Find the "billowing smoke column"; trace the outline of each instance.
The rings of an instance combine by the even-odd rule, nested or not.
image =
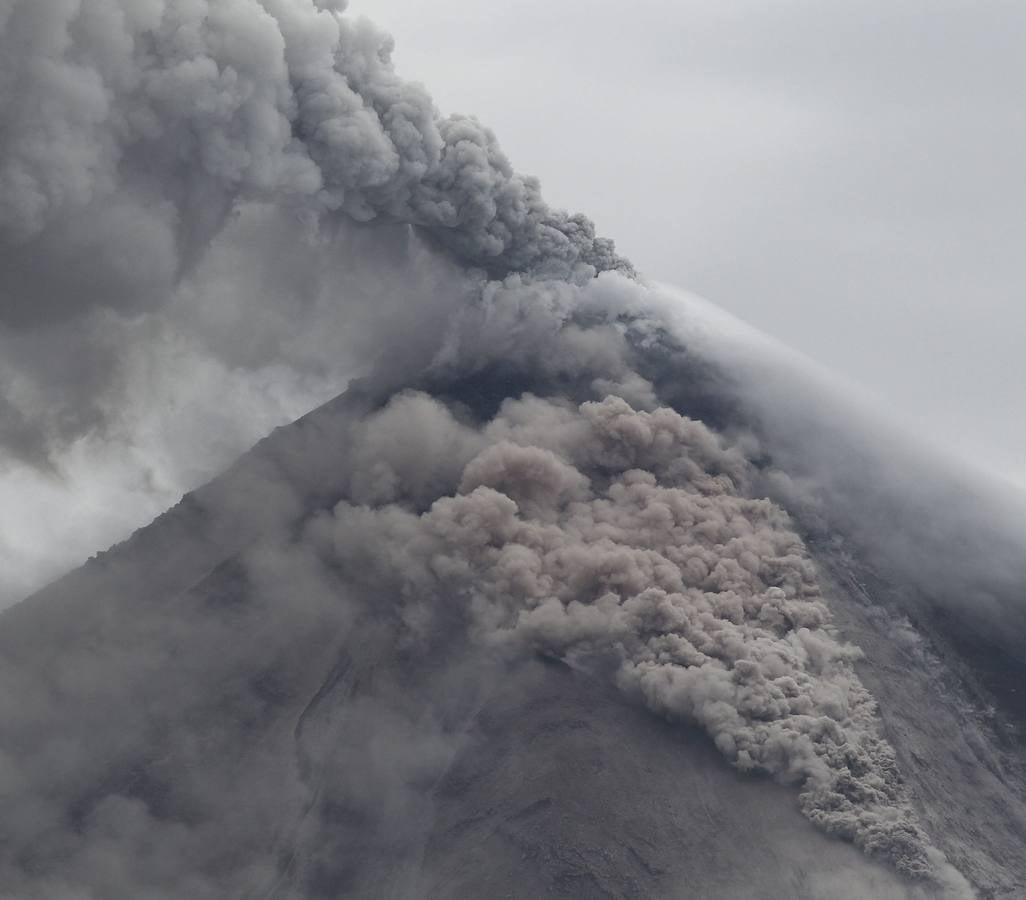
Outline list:
[[[390,61],[391,39],[368,23],[343,18],[341,3],[285,2],[36,2],[0,3],[0,331],[0,440],[8,466],[42,470],[16,472],[17,496],[50,497],[61,478],[87,496],[99,479],[137,513],[126,522],[84,511],[80,529],[117,539],[240,453],[271,426],[293,418],[333,396],[391,329],[368,321],[382,308],[405,306],[412,329],[431,328],[443,299],[456,300],[465,290],[453,267],[410,260],[420,251],[397,248],[396,224],[418,225],[418,237],[491,274],[628,268],[586,218],[549,209],[535,180],[515,173],[490,132],[471,118],[440,118],[425,90],[396,76]],[[22,529],[14,516],[0,523],[0,563],[28,569]],[[0,577],[0,603],[9,603],[28,586],[12,575]],[[385,288],[353,270],[405,273]],[[353,221],[372,224],[381,240],[354,234]],[[109,465],[115,457],[130,459],[141,479]],[[41,559],[35,581],[58,573]],[[194,373],[205,373],[219,388],[200,387]],[[225,435],[220,450],[210,446],[214,430]],[[232,402],[206,404],[216,392]],[[154,418],[159,405],[178,414]],[[228,412],[263,405],[261,412]]]
[[[324,429],[312,450],[306,433],[257,478],[237,476],[197,501],[216,524],[202,546],[183,541],[179,554],[116,558],[86,593],[96,606],[69,616],[52,597],[27,602],[5,617],[3,672],[20,693],[0,719],[5,734],[0,825],[4,880],[18,896],[180,896],[186,870],[190,897],[220,896],[274,879],[272,862],[229,864],[231,849],[213,857],[214,834],[234,836],[237,857],[259,861],[282,809],[303,806],[297,796],[278,796],[272,737],[236,766],[205,752],[225,745],[219,710],[196,699],[228,683],[245,747],[275,706],[297,702],[275,673],[322,664],[338,647],[301,648],[332,633],[351,657],[370,644],[387,660],[481,656],[547,655],[615,684],[625,695],[658,714],[702,726],[731,764],[797,785],[806,816],[908,874],[966,897],[969,890],[922,830],[869,694],[853,669],[859,652],[836,635],[808,553],[785,512],[761,495],[757,440],[741,433],[730,446],[707,426],[674,410],[702,400],[690,356],[661,384],[657,370],[683,350],[644,308],[645,289],[588,220],[549,209],[534,180],[515,174],[490,133],[471,118],[439,118],[426,92],[393,73],[387,36],[341,15],[344,5],[304,0],[7,2],[0,6],[0,249],[0,317],[9,338],[109,308],[134,314],[162,306],[204,261],[217,235],[260,203],[324,238],[320,252],[330,255],[338,222],[415,226],[426,255],[460,263],[436,329],[402,338],[352,397],[371,396],[358,417],[319,413]],[[235,580],[248,582],[260,615],[236,610]],[[170,603],[214,571],[214,593]],[[430,747],[431,766],[442,766],[450,749],[443,734]],[[344,296],[345,275],[328,266],[321,273]],[[396,741],[405,741],[404,712],[388,720]],[[321,680],[304,674],[295,691],[314,690]],[[227,809],[244,786],[247,807]],[[33,626],[34,603],[47,625]]]
[[[0,222],[5,279],[0,314],[7,324],[23,325],[77,312],[87,303],[131,307],[161,302],[240,199],[272,198],[311,216],[342,213],[358,221],[396,221],[419,225],[465,263],[503,274],[511,270],[568,269],[581,262],[602,269],[629,269],[587,219],[548,209],[536,180],[515,174],[490,132],[471,118],[440,118],[425,90],[396,76],[390,61],[391,39],[365,22],[350,23],[323,4],[285,0],[186,3],[89,0],[82,4],[9,2],[2,13],[0,92]],[[83,290],[72,290],[84,267],[96,276]]]

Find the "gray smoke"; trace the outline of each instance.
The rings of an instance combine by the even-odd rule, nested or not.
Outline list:
[[[201,254],[237,202],[270,198],[312,218],[342,214],[358,222],[403,222],[419,226],[464,263],[499,273],[586,264],[598,269],[629,268],[585,218],[548,209],[536,180],[515,173],[490,132],[471,118],[441,118],[424,89],[398,78],[391,63],[391,39],[364,20],[354,22],[312,0],[241,0],[229,3],[123,3],[116,0],[89,0],[80,4],[7,3],[3,18],[0,82],[0,222],[5,280],[0,308],[4,323],[17,328],[80,312],[94,305],[137,310],[160,304]]]
[[[54,3],[9,0],[0,7],[0,372],[2,464],[23,493],[45,497],[88,492],[91,469],[134,511],[123,518],[92,508],[89,521],[62,534],[70,553],[52,564],[25,557],[24,521],[11,512],[0,523],[0,559],[8,562],[1,590],[6,604],[85,555],[74,535],[89,527],[104,543],[118,539],[229,462],[264,433],[327,400],[384,348],[399,327],[433,329],[441,307],[476,289],[453,265],[425,261],[424,241],[467,265],[495,275],[526,268],[555,274],[629,267],[586,219],[547,207],[536,180],[514,172],[490,131],[468,117],[441,117],[424,89],[397,76],[391,63],[391,39],[368,22],[344,17],[345,3],[284,2],[140,3],[118,0]],[[227,383],[231,402],[211,402],[209,380]],[[114,455],[127,461],[121,470],[106,472]],[[217,447],[206,447],[215,428],[224,436]],[[361,236],[353,223],[363,223],[378,236]]]
[[[916,875],[930,875],[939,856],[919,830],[891,750],[880,735],[874,703],[851,668],[858,651],[837,640],[810,561],[784,513],[768,501],[744,498],[752,473],[738,449],[724,447],[708,429],[665,408],[638,413],[619,397],[574,407],[529,397],[507,403],[483,432],[485,446],[463,469],[457,494],[437,500],[421,516],[383,500],[397,493],[391,478],[377,491],[375,508],[344,503],[335,508],[333,523],[322,526],[344,568],[368,578],[378,593],[404,598],[400,618],[423,630],[454,603],[477,639],[489,645],[521,644],[613,678],[623,691],[660,714],[702,724],[725,755],[741,770],[760,770],[801,787],[803,808],[813,821]],[[455,461],[472,443],[452,421],[447,455]],[[382,413],[385,421],[431,399],[413,395]],[[388,466],[389,455],[381,455],[376,466]],[[361,483],[381,484],[362,474]]]
[[[850,477],[830,477],[820,463],[851,435],[803,443],[800,379],[758,345],[735,344],[677,295],[642,282],[587,219],[548,208],[535,180],[515,173],[490,132],[473,119],[439,116],[425,90],[395,74],[388,35],[343,15],[345,4],[306,0],[5,2],[0,4],[0,265],[9,275],[0,287],[0,437],[10,456],[9,497],[59,508],[83,485],[135,507],[122,518],[86,510],[94,544],[130,530],[142,495],[148,516],[225,465],[247,444],[352,384],[346,398],[271,442],[166,517],[152,546],[146,532],[68,581],[5,614],[0,657],[5,684],[0,871],[13,897],[220,897],[306,877],[283,849],[300,843],[315,805],[337,808],[334,839],[358,856],[370,830],[395,858],[415,857],[429,811],[425,797],[459,750],[462,725],[516,661],[543,654],[609,683],[654,714],[700,726],[734,767],[796,785],[805,816],[941,895],[973,895],[931,837],[858,671],[859,650],[839,636],[807,539],[854,532],[883,509],[891,481],[863,490],[881,469],[872,458]],[[347,764],[329,785],[315,783],[330,744]],[[25,516],[19,513],[0,533],[10,545]]]

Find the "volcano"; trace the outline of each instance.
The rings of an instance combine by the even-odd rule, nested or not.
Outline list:
[[[0,896],[20,900],[430,898],[1015,898],[1025,896],[1026,505],[1012,491],[888,426],[830,374],[695,297],[644,278],[584,216],[552,208],[476,118],[440,115],[425,90],[395,74],[391,39],[332,0],[89,0],[55,5],[16,0],[0,7],[0,267],[11,276],[0,283],[0,441],[22,483],[103,494],[100,473],[130,473],[130,497],[168,494],[163,452],[209,466],[247,444],[218,424],[292,419],[147,526],[0,615]],[[107,498],[88,519],[106,526],[122,512]],[[193,429],[176,429],[181,408],[197,410]]]
[[[846,754],[838,797],[807,801],[815,776],[781,760],[801,752],[759,732],[792,710],[760,708],[727,748],[719,718],[745,717],[745,690],[760,677],[783,686],[810,678],[812,697],[837,691],[828,663],[758,655],[774,635],[796,635],[801,611],[777,607],[786,620],[749,639],[741,631],[723,637],[727,644],[752,641],[733,656],[712,645],[699,649],[696,631],[664,622],[665,612],[604,624],[563,622],[530,628],[526,613],[554,612],[528,603],[515,616],[481,608],[496,566],[501,570],[498,599],[514,603],[516,557],[529,551],[524,536],[499,547],[486,510],[465,516],[461,541],[498,560],[486,575],[449,547],[422,551],[415,531],[452,499],[480,497],[482,488],[466,479],[490,452],[477,438],[501,421],[502,443],[535,453],[492,475],[489,500],[505,499],[522,520],[536,520],[568,588],[548,583],[542,595],[571,590],[575,598],[559,601],[587,618],[589,605],[622,609],[637,601],[629,569],[615,559],[632,548],[644,547],[656,568],[645,573],[641,594],[666,581],[672,547],[655,558],[644,522],[667,510],[650,496],[630,536],[617,536],[608,518],[590,544],[555,547],[553,509],[564,508],[582,529],[584,494],[560,500],[552,465],[537,446],[564,422],[581,441],[576,409],[565,381],[560,401],[541,408],[552,382],[526,371],[454,379],[448,370],[397,390],[368,382],[276,433],[154,523],[2,616],[4,744],[9,776],[3,817],[4,879],[14,897],[1014,897],[1022,890],[1021,712],[1015,703],[1020,660],[972,637],[965,623],[915,585],[885,577],[838,536],[809,535],[789,550],[810,566],[833,625],[806,623],[822,640],[856,641],[859,659],[843,670],[845,697],[830,696],[819,719],[833,717]],[[615,416],[603,466],[635,473],[634,484],[657,489],[656,480],[637,477],[639,464],[659,454],[685,475],[660,472],[658,483],[745,480],[736,459],[696,422],[657,407],[649,416],[685,424],[693,433],[661,448],[659,435],[630,435],[640,415],[622,400],[584,401]],[[728,676],[710,709],[695,700],[654,699],[626,680],[622,646],[646,638],[655,649],[639,659],[702,671],[702,661],[684,659],[680,643],[706,655]],[[859,689],[875,696],[872,738],[895,748],[882,756],[852,726]],[[782,565],[779,549],[744,562],[770,581]],[[621,492],[630,479],[613,478],[598,509],[631,503]],[[413,527],[384,532],[374,518],[403,512]],[[883,819],[864,833],[828,813]],[[780,671],[756,677],[750,659],[780,659]],[[739,747],[769,745],[763,759],[742,766]],[[408,582],[399,574],[421,555],[429,571]],[[710,622],[707,633],[744,621],[744,612]],[[595,559],[576,570],[570,560],[584,545]],[[725,547],[744,530],[708,544],[729,559]],[[770,620],[765,587],[755,619]],[[894,777],[894,792],[878,795],[881,779]],[[698,499],[721,498],[720,483]],[[710,521],[688,522],[688,529],[709,530]],[[801,592],[777,579],[793,601]]]

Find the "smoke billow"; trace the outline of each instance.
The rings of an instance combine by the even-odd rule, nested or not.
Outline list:
[[[499,273],[586,264],[602,269],[629,269],[587,219],[548,209],[536,180],[516,174],[489,131],[470,118],[440,118],[424,88],[401,80],[392,69],[390,38],[363,20],[352,22],[314,2],[126,3],[94,0],[83,4],[47,5],[15,3],[8,8],[3,28],[3,142],[0,180],[5,278],[2,312],[5,323],[16,327],[78,313],[90,305],[139,309],[161,302],[208,244],[238,201],[271,198],[311,217],[342,213],[357,221],[403,222],[419,226],[465,263]]]
[[[457,494],[437,500],[420,516],[390,502],[373,508],[342,503],[325,529],[344,568],[371,580],[378,592],[403,598],[399,616],[421,629],[454,604],[476,638],[490,645],[518,644],[600,672],[658,713],[702,724],[725,755],[741,770],[760,770],[803,787],[802,806],[812,820],[917,875],[931,874],[930,846],[918,829],[891,750],[880,736],[873,702],[851,668],[857,651],[837,640],[810,561],[784,513],[767,500],[746,499],[741,492],[752,478],[742,453],[724,447],[707,428],[664,408],[646,414],[613,397],[575,407],[529,397],[507,403],[483,432],[485,447],[464,467]]]
[[[341,16],[346,4],[305,2],[129,3],[113,0],[44,4],[4,3],[0,42],[0,329],[3,383],[1,441],[13,476],[44,497],[89,492],[88,469],[109,469],[109,445],[131,462],[103,477],[110,490],[124,498],[125,519],[91,508],[90,520],[59,534],[72,550],[56,564],[68,566],[83,556],[75,535],[88,527],[103,541],[114,541],[222,467],[267,431],[326,401],[386,343],[401,305],[411,326],[432,328],[443,300],[455,301],[466,290],[452,265],[424,264],[423,241],[491,274],[527,269],[564,274],[577,267],[629,269],[587,219],[548,208],[534,179],[516,174],[489,131],[471,118],[440,116],[423,87],[400,79],[391,66],[391,39],[368,22]],[[57,571],[18,552],[23,521],[8,513],[4,558],[30,576],[4,578],[5,603]],[[230,402],[214,401],[195,372],[224,382]],[[207,443],[214,426],[225,435],[218,448],[190,449]],[[359,235],[353,222],[371,224],[381,239]],[[254,397],[253,385],[268,385],[266,403]],[[172,441],[153,440],[157,429],[172,433]],[[416,225],[418,238],[396,234]]]
[[[440,116],[423,88],[396,75],[388,37],[335,2],[271,0],[38,3],[14,0],[0,6],[0,298],[0,437],[11,461],[6,491],[60,506],[86,483],[125,503],[124,517],[88,510],[71,521],[101,523],[89,539],[113,539],[213,473],[260,436],[351,386],[345,394],[270,439],[135,538],[4,615],[0,643],[4,690],[0,873],[13,897],[324,896],[341,883],[358,894],[383,880],[412,897],[431,817],[431,794],[466,741],[467,726],[525,658],[555,659],[662,717],[700,727],[732,766],[796,786],[802,812],[826,833],[843,837],[901,873],[902,894],[973,895],[922,816],[922,806],[859,670],[861,651],[842,637],[810,543],[857,531],[881,509],[891,482],[862,490],[881,469],[868,453],[857,471],[831,479],[818,466],[845,438],[801,443],[801,373],[766,379],[751,361],[771,358],[752,343],[738,349],[681,297],[642,282],[586,218],[549,208],[536,181],[515,172],[490,132],[474,119]],[[40,569],[3,586],[10,595],[50,572]],[[22,514],[0,533],[10,544]]]

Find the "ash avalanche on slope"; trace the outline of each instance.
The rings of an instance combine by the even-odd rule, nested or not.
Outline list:
[[[640,413],[615,396],[579,406],[530,397],[505,403],[477,441],[427,396],[403,395],[381,414],[384,420],[409,417],[408,404],[426,404],[448,447],[485,445],[464,467],[456,494],[438,499],[421,515],[388,501],[400,486],[383,458],[361,480],[380,500],[372,507],[342,503],[315,530],[348,571],[357,572],[379,592],[401,598],[397,616],[416,632],[450,612],[486,645],[520,645],[613,678],[624,693],[660,714],[701,725],[739,770],[759,770],[800,786],[803,809],[814,822],[917,876],[930,876],[940,858],[919,829],[890,748],[880,735],[876,706],[852,669],[858,651],[836,639],[807,554],[784,513],[768,500],[747,499],[742,492],[750,480],[749,464],[736,449],[724,447],[706,427],[665,408]]]

